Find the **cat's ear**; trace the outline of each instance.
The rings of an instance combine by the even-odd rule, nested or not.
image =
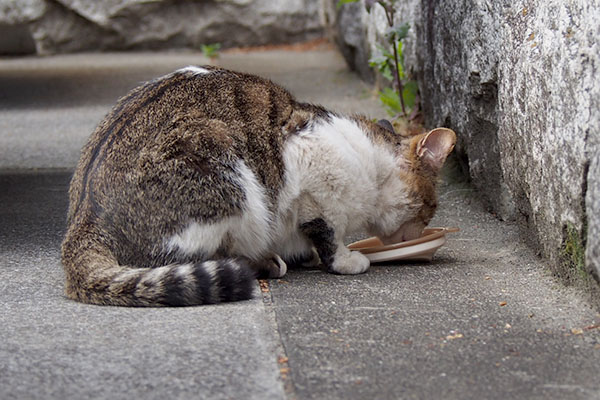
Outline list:
[[[382,120],[377,121],[377,125],[391,132],[392,133],[396,133],[394,128],[390,121],[385,119],[380,119]]]
[[[420,160],[431,168],[436,172],[440,170],[447,157],[454,147],[456,142],[456,133],[450,129],[444,128],[436,128],[425,135],[417,144],[416,153]]]

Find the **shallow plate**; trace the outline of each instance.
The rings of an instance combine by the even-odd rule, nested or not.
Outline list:
[[[459,228],[426,228],[420,238],[389,245],[384,245],[379,238],[373,237],[355,242],[348,245],[348,249],[359,251],[362,253],[373,263],[397,260],[431,261],[435,251],[443,245],[446,241],[445,234],[459,231]]]

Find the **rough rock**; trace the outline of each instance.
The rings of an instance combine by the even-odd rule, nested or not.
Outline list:
[[[583,114],[589,119],[585,130],[586,144],[586,153],[589,158],[589,169],[587,172],[587,185],[581,185],[587,189],[585,201],[585,210],[587,217],[587,226],[584,225],[584,234],[587,227],[586,254],[586,267],[600,283],[600,115],[600,85],[598,81],[598,72],[600,69],[600,60],[597,59],[600,52],[600,47],[597,41],[600,36],[600,32],[596,32],[595,36],[590,35],[589,37],[595,37],[596,42],[589,53],[595,54],[595,61],[591,62],[586,69],[588,74],[584,79],[595,84],[590,87],[590,91],[587,99],[590,101],[589,113]],[[596,28],[600,29],[597,23]]]
[[[591,138],[600,134],[599,81],[600,53],[596,42],[600,35],[598,20],[600,16],[600,3],[566,2],[558,1],[517,2],[504,9],[500,49],[499,78],[500,83],[499,142],[503,169],[506,181],[520,209],[536,232],[545,254],[555,259],[567,242],[568,230],[577,230],[581,243],[585,242],[586,211],[585,198],[590,186],[600,182],[588,179],[590,159],[598,149]],[[558,271],[569,276],[572,271]]]
[[[370,57],[369,42],[367,38],[369,25],[367,21],[367,14],[364,7],[360,2],[347,4],[342,7],[335,7],[335,1],[330,3],[332,6],[325,10],[327,14],[327,18],[334,27],[332,35],[347,63],[351,69],[356,71],[360,74],[362,78],[368,81],[373,81],[374,77],[374,73],[369,66],[368,61]]]
[[[13,0],[0,0],[0,23],[8,25],[15,24],[26,23],[42,16],[46,9],[46,0],[21,0],[17,2]]]
[[[498,140],[498,47],[501,40],[499,29],[501,22],[498,16],[501,6],[496,2],[462,0],[453,1],[427,2],[423,4],[421,25],[418,39],[421,95],[423,99],[423,110],[429,124],[449,126],[459,133],[457,152],[461,155],[475,185],[481,190],[490,206],[504,217],[513,216],[513,206],[503,177]]]
[[[37,19],[46,11],[46,3],[42,0],[25,0],[17,2],[10,0],[0,0],[0,54],[24,54],[33,53],[36,51],[33,37],[28,25],[30,21]]]
[[[600,153],[596,150],[592,160],[588,174],[588,188],[586,200],[586,209],[588,217],[588,221],[586,251],[586,264],[588,269],[597,280],[600,281]]]
[[[196,2],[165,0],[146,1],[132,0],[114,0],[98,2],[75,0],[31,0],[16,3],[9,0],[0,0],[0,8],[4,2],[10,6],[5,7],[13,15],[23,16],[19,19],[11,18],[22,25],[26,23],[31,33],[37,52],[41,54],[90,50],[114,50],[164,48],[198,48],[203,44],[219,43],[224,47],[284,43],[310,39],[322,35],[323,25],[319,3],[308,0],[289,0],[273,2],[268,0],[229,0]],[[33,7],[43,12],[28,12]]]

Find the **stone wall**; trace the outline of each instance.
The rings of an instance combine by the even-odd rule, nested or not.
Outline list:
[[[556,268],[556,272],[569,278],[588,270],[598,276],[600,269],[600,67],[600,1],[527,0],[398,0],[401,7],[400,18],[412,23],[412,36],[407,39],[407,67],[419,81],[424,116],[428,126],[444,125],[453,128],[459,135],[457,151],[469,175],[491,209],[502,218],[522,220],[528,228],[528,235]],[[348,24],[336,26],[337,42],[344,48],[364,43],[365,48],[351,50],[355,59],[348,62],[360,72],[385,24],[374,9],[369,15],[356,3],[352,8],[345,6],[336,13],[337,21],[351,19],[361,22],[348,32]],[[581,256],[586,249],[586,264]],[[369,80],[371,72],[362,74]]]
[[[127,0],[88,1],[78,0],[0,0],[0,54],[36,53],[41,54],[82,51],[170,48],[199,48],[201,44],[219,43],[226,47],[295,42],[315,38],[323,34],[323,24],[320,1],[308,0],[212,0],[195,1],[173,0],[155,0],[151,1]]]

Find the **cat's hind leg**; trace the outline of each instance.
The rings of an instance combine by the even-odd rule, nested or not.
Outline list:
[[[321,263],[320,258],[315,248],[311,247],[307,252],[299,253],[286,257],[285,260],[289,268],[313,268],[318,267]]]
[[[285,261],[278,255],[273,253],[270,257],[267,257],[258,261],[247,260],[251,269],[253,270],[258,278],[281,278],[286,274],[287,270],[287,265]]]

